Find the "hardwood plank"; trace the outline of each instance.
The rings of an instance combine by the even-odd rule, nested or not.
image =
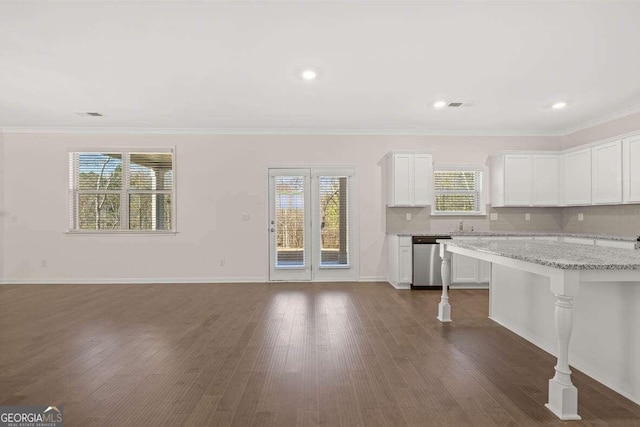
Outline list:
[[[398,291],[383,283],[267,283],[261,284],[133,285],[0,285],[0,404],[64,404],[66,425],[312,426],[497,425],[564,425],[543,406],[555,358],[487,318],[488,296],[484,290],[453,290],[450,295],[456,306],[455,324],[444,325],[435,319],[440,293],[425,291]],[[574,369],[574,380],[580,391],[579,412],[585,425],[640,426],[640,407]]]

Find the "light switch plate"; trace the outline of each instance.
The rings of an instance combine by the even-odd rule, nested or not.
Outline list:
[[[411,221],[412,217],[411,213],[406,213],[406,219],[407,221]]]
[[[578,213],[578,221],[583,221],[584,219],[584,214],[582,213]]]
[[[496,213],[491,213],[490,216],[490,220],[493,221],[497,221],[498,217],[498,214]]]
[[[530,213],[526,213],[525,215],[525,219],[526,221],[530,221],[531,218]]]

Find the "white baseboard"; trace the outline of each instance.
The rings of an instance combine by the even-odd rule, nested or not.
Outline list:
[[[625,391],[620,389],[598,375],[593,373],[591,369],[579,361],[570,360],[570,366],[574,367],[586,375],[635,403],[640,405],[640,398],[632,395]],[[504,323],[490,316],[488,317],[490,319],[498,324],[530,342],[546,352],[557,358],[555,348],[551,348],[530,335],[507,325]]]
[[[0,283],[5,285],[16,284],[16,285],[23,284],[121,284],[195,284],[218,283],[265,283],[269,282],[263,277],[232,277],[224,278],[216,277],[214,278],[89,278],[81,279],[77,278],[55,279],[3,279]]]
[[[35,279],[6,279],[0,280],[0,285],[40,284],[44,285],[57,284],[191,284],[224,283],[287,283],[283,281],[270,281],[265,277],[210,277],[208,278],[95,278]],[[387,282],[386,278],[370,276],[355,280],[335,279],[328,279],[316,280],[308,283],[331,282],[350,282],[354,283],[363,282]]]
[[[357,280],[360,282],[388,282],[387,278],[383,276],[362,276]]]

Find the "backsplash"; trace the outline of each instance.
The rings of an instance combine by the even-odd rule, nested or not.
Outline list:
[[[633,205],[591,206],[578,207],[492,208],[487,204],[487,216],[449,216],[443,217],[431,216],[431,207],[417,208],[386,208],[386,225],[387,233],[404,233],[445,232],[458,231],[459,222],[463,221],[464,231],[470,231],[472,226],[475,231],[518,231],[561,232],[583,234],[595,234],[627,236],[640,236],[640,204]],[[497,220],[490,221],[490,213],[497,213]],[[583,213],[583,220],[579,221],[579,213]],[[530,213],[530,220],[526,220],[526,213]],[[407,214],[411,214],[411,220],[407,220]]]
[[[640,236],[640,204],[632,204],[630,205],[598,206],[570,207],[563,208],[562,231],[570,233],[584,233],[629,236]],[[579,222],[579,214],[583,213],[583,220]]]
[[[487,204],[488,215],[484,216],[431,216],[431,207],[417,208],[386,208],[386,219],[387,233],[440,232],[458,231],[460,221],[463,221],[464,231],[470,231],[472,226],[475,231],[530,231],[561,232],[563,219],[562,208],[492,208]],[[497,220],[490,221],[490,213],[497,213]],[[530,213],[530,220],[526,220],[526,213]],[[407,214],[411,214],[411,220],[407,220]]]

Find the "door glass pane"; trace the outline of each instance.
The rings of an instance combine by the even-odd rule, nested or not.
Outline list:
[[[320,176],[319,181],[321,235],[321,255],[320,266],[345,266],[349,264],[348,255],[348,177],[332,176]]]
[[[304,239],[305,235],[304,207],[304,192],[305,176],[276,176],[275,181],[275,208],[277,239],[276,252],[276,267],[305,267],[304,249],[305,245]]]

